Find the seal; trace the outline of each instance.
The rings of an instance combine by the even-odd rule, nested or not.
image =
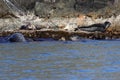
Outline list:
[[[24,36],[22,35],[24,34],[19,33],[15,33],[11,35],[10,35],[7,40],[10,42],[26,42],[26,40]]]
[[[107,28],[109,28],[111,24],[111,23],[107,21],[103,23],[94,24],[87,26],[81,26],[83,27],[78,26],[77,29],[76,27],[74,31],[78,31],[78,30],[90,32],[97,32],[95,31],[101,32],[105,32]]]
[[[22,25],[20,28],[20,30],[36,30],[36,28],[33,24],[29,23],[26,25]]]

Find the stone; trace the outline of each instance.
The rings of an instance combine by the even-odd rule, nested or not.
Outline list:
[[[9,9],[8,8],[3,1],[0,1],[0,18],[4,17],[5,16],[9,13]]]
[[[78,41],[82,39],[80,37],[76,35],[72,35],[70,38],[71,41]]]
[[[26,0],[9,0],[7,1],[11,1],[12,5],[13,3],[15,7],[13,11],[13,7],[9,8],[10,6],[8,7],[6,3],[4,3],[4,0],[0,0],[0,17],[3,17],[5,13],[5,17],[8,13],[14,13],[14,10],[17,10],[19,13],[19,9],[21,11],[27,12],[32,11],[30,12],[35,12],[35,16],[36,15],[40,17],[55,17],[68,16],[72,17],[76,16],[76,13],[82,13],[89,14],[91,12],[95,12],[97,14],[101,14],[101,15],[109,17],[115,14],[116,15],[118,15],[120,11],[120,5],[119,7],[120,0],[28,0],[30,1]]]
[[[69,31],[74,31],[74,29],[78,27],[77,23],[68,23],[64,29],[64,30]]]
[[[41,17],[46,17],[53,16],[56,17],[54,16],[58,17],[59,15],[59,17],[63,16],[67,16],[69,13],[69,15],[74,12],[74,5],[75,1],[73,0],[66,0],[68,1],[64,0],[59,0],[61,1],[58,1],[54,3],[49,3],[49,6],[48,3],[42,2],[36,2],[34,10],[35,10],[35,14]]]
[[[52,14],[52,10],[51,5],[49,5],[45,3],[36,2],[35,7],[34,11],[35,9],[35,14],[41,17],[50,17],[48,16]]]

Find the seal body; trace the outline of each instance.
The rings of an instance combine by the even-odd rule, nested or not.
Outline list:
[[[12,35],[8,37],[8,41],[13,42],[26,42],[26,40],[24,36],[22,35],[24,34],[19,33],[16,33],[12,34]]]
[[[26,25],[22,25],[20,28],[20,30],[36,30],[36,28],[33,24],[29,23]]]
[[[77,26],[79,27],[75,28],[75,31],[81,30],[82,31],[95,32],[96,31],[105,32],[108,27],[110,27],[111,23],[107,21],[102,24],[102,23],[95,24],[88,26],[81,26],[83,27]]]

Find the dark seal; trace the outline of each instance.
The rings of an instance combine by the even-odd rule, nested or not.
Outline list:
[[[20,28],[20,30],[36,30],[36,28],[33,24],[29,23],[26,25],[22,25]]]
[[[26,42],[26,40],[24,36],[22,35],[24,34],[19,33],[15,33],[13,34],[8,37],[8,41],[13,42]]]
[[[78,31],[78,30],[90,32],[94,32],[98,31],[101,32],[105,32],[108,27],[110,27],[111,23],[107,21],[103,23],[94,24],[87,26],[81,26],[83,27],[78,26],[77,29],[76,27],[74,31]]]

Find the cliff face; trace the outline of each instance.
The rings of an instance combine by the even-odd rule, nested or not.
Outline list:
[[[120,4],[120,0],[0,0],[0,17],[3,17],[12,13],[20,11],[24,11],[24,12],[28,11],[32,11],[37,15],[40,17],[47,17],[51,16],[54,17],[69,16],[71,17],[76,16],[81,13],[83,13],[89,16],[101,17],[101,16],[105,17],[109,17],[113,15],[118,15],[120,11],[120,7],[119,2]]]
[[[6,14],[8,13],[8,9],[6,5],[5,7],[5,3],[2,1],[0,1],[0,17],[2,17]]]

